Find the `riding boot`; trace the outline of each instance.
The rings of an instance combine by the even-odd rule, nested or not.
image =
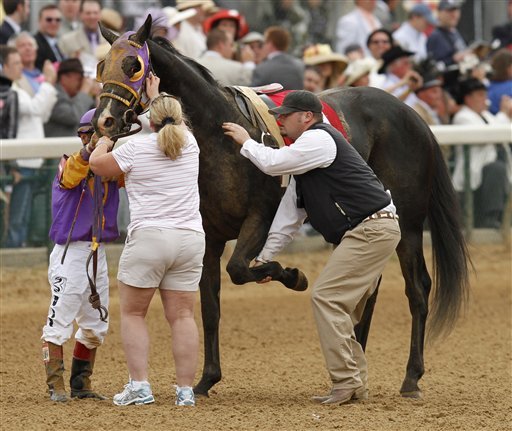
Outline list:
[[[108,399],[106,397],[93,391],[91,385],[90,377],[93,371],[96,353],[96,348],[92,349],[89,349],[79,342],[77,341],[75,345],[72,362],[70,382],[71,392],[71,397],[80,399],[85,398],[92,398],[102,400]]]
[[[63,352],[63,347],[49,342],[44,342],[42,347],[43,355],[43,359],[45,366],[47,379],[46,379],[51,401],[64,402],[68,401],[65,390],[63,376],[64,369]]]

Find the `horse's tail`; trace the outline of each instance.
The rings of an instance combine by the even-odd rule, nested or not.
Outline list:
[[[430,131],[431,138],[434,143],[434,159],[433,176],[428,214],[431,233],[433,256],[433,272],[434,286],[429,319],[429,337],[433,339],[441,335],[446,335],[452,330],[461,311],[467,303],[469,292],[469,273],[470,259],[462,229],[459,203],[440,148],[434,136]]]

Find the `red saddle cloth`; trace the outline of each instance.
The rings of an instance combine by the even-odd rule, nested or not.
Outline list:
[[[323,101],[321,101],[323,108],[323,113],[327,118],[332,126],[342,133],[346,140],[348,141],[348,136],[346,131],[342,123],[336,113],[334,109],[329,105]],[[291,90],[284,91],[268,94],[267,95],[277,106],[281,106],[285,97]],[[294,141],[287,137],[283,137],[284,141],[286,145],[291,145]]]

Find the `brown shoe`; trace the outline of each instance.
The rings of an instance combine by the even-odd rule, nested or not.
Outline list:
[[[310,399],[313,401],[318,403],[322,403],[331,397],[331,394],[323,396],[314,396]]]
[[[333,389],[329,398],[321,402],[323,404],[344,404],[355,398],[353,398],[357,391],[365,388],[360,387],[359,388],[337,389]]]
[[[368,393],[369,393],[368,389],[363,386],[362,387],[356,388],[352,394],[349,400],[359,401],[360,400],[368,400]],[[343,390],[341,389],[335,390],[333,389],[330,394],[323,396],[312,396],[311,400],[318,403],[323,403],[327,404],[339,402],[335,400],[331,402],[327,403],[326,401],[336,396],[338,392]],[[345,389],[344,391],[349,391],[349,389]]]

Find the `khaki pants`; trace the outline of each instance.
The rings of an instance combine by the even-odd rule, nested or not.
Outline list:
[[[339,246],[334,250],[325,267],[314,284],[312,291],[312,305],[320,341],[333,389],[367,387],[367,367],[365,355],[360,344],[355,340],[354,327],[361,319],[366,302],[373,292],[388,260],[393,253],[400,239],[400,229],[397,220],[382,218],[363,222],[345,234]]]

